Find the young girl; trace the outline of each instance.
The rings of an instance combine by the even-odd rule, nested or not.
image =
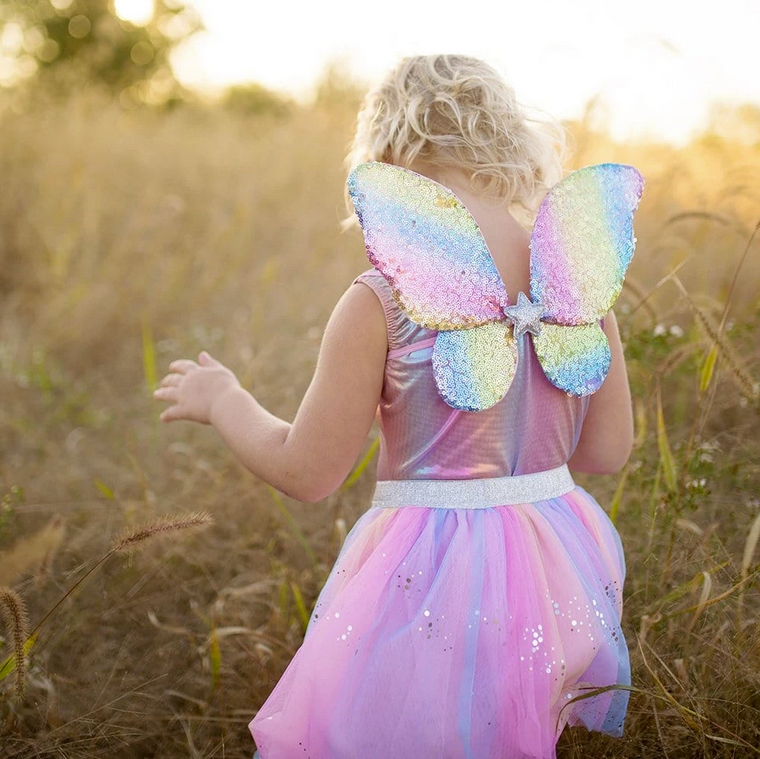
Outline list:
[[[154,396],[172,404],[161,413],[162,421],[189,420],[212,425],[248,470],[301,502],[319,502],[341,485],[361,451],[380,406],[381,443],[373,504],[352,527],[313,610],[302,646],[249,726],[261,759],[555,759],[558,736],[567,724],[621,736],[630,692],[621,687],[572,701],[595,687],[630,684],[628,649],[620,625],[626,568],[620,537],[601,505],[571,478],[570,470],[612,475],[626,463],[633,441],[631,401],[618,327],[611,309],[598,320],[609,343],[608,371],[592,392],[570,394],[548,379],[551,351],[540,341],[538,325],[552,341],[551,325],[537,323],[521,299],[496,322],[501,336],[486,352],[484,384],[497,383],[496,396],[471,406],[457,402],[463,381],[454,336],[412,319],[402,264],[385,264],[357,276],[337,304],[326,328],[314,377],[292,424],[269,413],[239,383],[232,371],[203,351],[196,361],[176,359]],[[517,293],[532,293],[531,232],[511,212],[535,213],[537,203],[561,176],[561,129],[552,135],[533,127],[517,105],[512,89],[485,63],[467,56],[406,57],[365,100],[348,163],[349,171],[365,162],[382,176],[438,193],[433,204],[473,219],[492,265],[489,282],[503,283],[513,305]],[[402,213],[393,192],[377,206],[399,240],[411,240],[427,212],[420,194]],[[371,229],[371,191],[354,176],[351,199],[360,213],[371,259],[379,260],[383,229]],[[485,287],[481,273],[463,271],[458,286],[436,293],[459,308],[470,283]],[[455,385],[450,395],[443,391],[447,376]]]

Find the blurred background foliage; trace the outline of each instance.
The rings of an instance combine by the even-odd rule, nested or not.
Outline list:
[[[2,84],[31,87],[45,87],[50,92],[64,97],[83,86],[102,88],[118,96],[124,106],[144,102],[154,106],[163,105],[182,95],[184,89],[177,83],[168,56],[176,46],[203,27],[200,16],[180,0],[157,0],[150,18],[140,25],[121,18],[116,12],[119,0],[1,0],[0,5],[0,36],[3,54]]]

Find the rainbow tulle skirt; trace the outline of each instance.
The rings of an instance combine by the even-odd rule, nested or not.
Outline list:
[[[378,481],[372,504],[351,528],[313,610],[303,642],[270,695],[248,725],[257,747],[254,759],[556,759],[557,739],[567,724],[621,737],[630,693],[624,686],[630,685],[629,653],[621,627],[625,562],[620,536],[609,516],[563,465],[552,470],[510,477],[461,480]]]

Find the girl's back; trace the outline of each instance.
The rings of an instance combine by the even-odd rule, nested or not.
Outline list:
[[[442,400],[435,385],[431,362],[436,331],[422,327],[410,320],[394,299],[390,285],[377,269],[371,268],[354,280],[370,287],[381,301],[386,320],[388,351],[380,408],[381,445],[377,476],[379,480],[429,478],[454,479],[525,474],[555,468],[569,460],[579,438],[591,396],[570,396],[546,380],[530,341],[520,341],[516,375],[507,397],[495,406],[474,414],[451,408]],[[530,233],[516,223],[508,212],[468,190],[468,179],[459,170],[442,170],[417,160],[410,168],[455,190],[476,220],[509,293],[530,292]]]
[[[439,396],[431,367],[431,361],[436,332],[419,326],[410,320],[394,300],[390,287],[378,270],[370,269],[355,280],[372,288],[381,301],[386,318],[389,347],[380,406],[381,442],[377,474],[378,480],[483,478],[526,474],[556,468],[570,459],[579,437],[591,396],[570,396],[550,383],[543,372],[529,340],[519,340],[517,370],[509,391],[502,401],[488,409],[475,413],[452,408]]]

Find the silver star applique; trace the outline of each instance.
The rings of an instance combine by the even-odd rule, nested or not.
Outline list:
[[[539,303],[534,303],[521,291],[518,295],[516,305],[509,306],[502,309],[505,316],[513,323],[514,336],[517,340],[527,331],[537,336],[541,330],[541,324],[540,319],[545,310],[544,306]]]

